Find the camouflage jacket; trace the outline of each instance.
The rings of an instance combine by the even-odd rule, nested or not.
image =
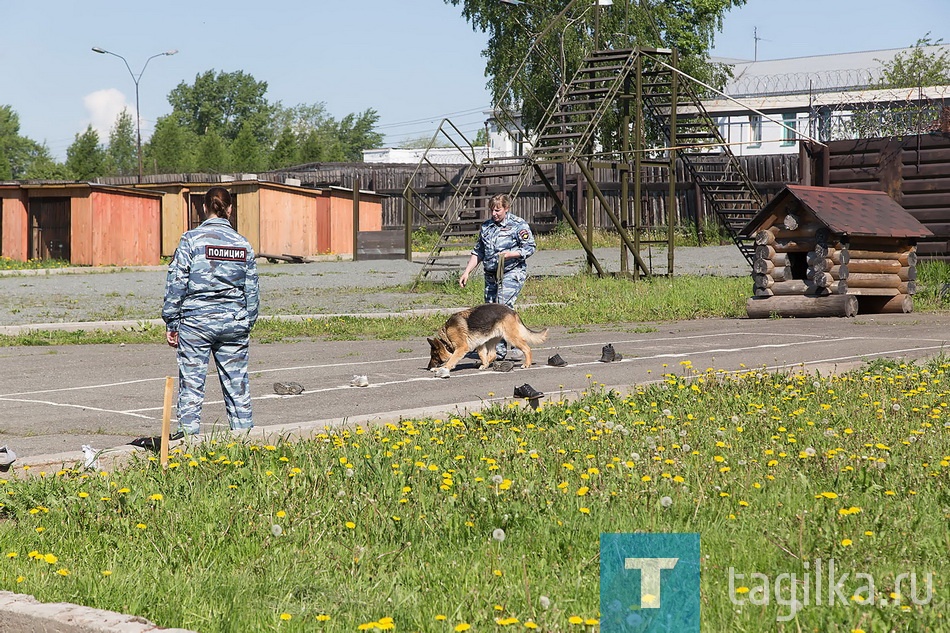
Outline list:
[[[259,289],[255,254],[249,242],[232,228],[227,219],[214,217],[205,221],[198,227],[183,234],[168,271],[162,315],[168,331],[177,331],[182,317],[199,316],[219,317],[224,314],[233,319],[247,318],[252,328],[257,319],[259,308]]]
[[[510,258],[505,261],[505,270],[511,270],[521,267],[526,267],[526,259],[536,251],[535,240],[528,223],[520,217],[508,212],[503,223],[497,224],[490,218],[481,225],[478,239],[472,253],[483,263],[486,273],[491,274],[497,270],[498,256],[503,251],[519,250],[522,255],[518,258]]]

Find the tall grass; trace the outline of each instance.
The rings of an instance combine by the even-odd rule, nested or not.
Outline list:
[[[664,379],[623,394],[593,385],[579,402],[552,402],[536,411],[516,403],[497,405],[463,418],[409,420],[376,428],[329,428],[312,440],[290,443],[279,438],[247,443],[223,438],[175,452],[168,471],[146,458],[118,472],[84,472],[79,468],[0,480],[0,589],[32,594],[44,601],[68,601],[140,615],[160,625],[214,631],[485,631],[536,627],[546,631],[593,631],[599,624],[598,536],[603,532],[699,532],[702,539],[702,630],[715,631],[945,631],[950,525],[947,520],[950,424],[945,404],[950,364],[939,359],[921,366],[882,361],[842,376],[695,371],[688,360],[665,370]],[[776,623],[789,614],[788,604],[749,605],[750,574],[808,573],[808,562],[835,559],[839,573],[850,572],[842,605],[803,603],[794,622]],[[907,582],[898,593],[897,574],[915,572],[918,598],[924,595],[926,573],[936,572],[933,603],[915,604]],[[877,599],[868,606],[857,573],[873,574]],[[730,588],[729,568],[746,576]]]

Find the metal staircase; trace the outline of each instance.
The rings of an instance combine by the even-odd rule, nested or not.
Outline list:
[[[442,227],[439,238],[424,262],[418,279],[427,278],[432,272],[460,270],[460,264],[457,259],[449,262],[447,258],[457,258],[459,250],[471,250],[480,227],[489,214],[488,203],[491,197],[499,193],[515,195],[520,188],[529,161],[524,157],[485,159],[465,170],[455,189],[453,197],[438,220]]]
[[[676,70],[672,64],[662,58],[671,54],[654,52],[644,55],[642,74],[642,89],[640,95],[645,113],[662,131],[667,141],[674,149],[734,243],[752,265],[755,245],[751,239],[743,237],[739,234],[753,216],[764,206],[764,202],[739,160],[733,153],[695,92],[690,77]],[[673,91],[675,72],[680,76]],[[674,92],[676,104],[674,109]]]
[[[610,111],[618,95],[622,93],[626,78],[635,67],[638,51],[633,49],[597,51],[585,59],[573,78],[563,87],[560,97],[552,104],[538,128],[539,133],[530,156],[536,162],[568,163],[577,161],[583,154],[590,154],[596,131],[606,113]]]
[[[526,157],[478,160],[467,140],[457,145],[473,156],[469,164],[453,174],[441,174],[453,196],[443,211],[412,206],[411,188],[406,186],[407,210],[414,209],[429,223],[441,225],[440,238],[422,266],[419,280],[438,270],[459,270],[458,251],[470,249],[480,225],[488,215],[487,201],[498,192],[515,196],[528,182],[539,182],[547,188],[588,255],[588,261],[604,274],[580,228],[558,198],[543,166],[576,163],[638,265],[634,275],[651,273],[638,254],[641,242],[638,231],[628,232],[626,223],[631,199],[635,203],[632,228],[639,227],[639,169],[648,165],[668,168],[670,180],[675,179],[675,159],[679,157],[728,234],[751,265],[755,245],[739,233],[765,203],[697,96],[695,79],[676,69],[676,53],[669,49],[637,48],[596,51],[586,57],[572,78],[565,82],[541,119]],[[609,166],[621,170],[623,184],[620,213],[611,210],[595,179],[593,168]],[[609,149],[600,148],[599,135],[616,123],[620,128],[614,140],[620,145]],[[516,116],[499,103],[495,111],[507,119],[503,124],[526,137]],[[669,217],[669,270],[672,270],[672,213]],[[634,184],[633,196],[626,195],[628,181]],[[676,204],[672,184],[668,205]],[[631,119],[630,108],[637,108],[636,116]],[[635,147],[629,145],[632,133]]]

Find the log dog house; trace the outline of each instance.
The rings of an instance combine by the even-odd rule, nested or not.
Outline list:
[[[931,232],[884,192],[840,188],[787,185],[743,228],[742,235],[755,238],[755,252],[753,262],[753,296],[746,303],[749,318],[777,316],[800,317],[854,316],[858,313],[907,313],[913,310],[912,296],[916,290],[916,244],[918,239],[932,236]]]

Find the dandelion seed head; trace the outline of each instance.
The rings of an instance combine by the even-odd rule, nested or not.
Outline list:
[[[671,497],[667,496],[663,496],[660,500],[660,505],[665,508],[666,508],[670,507],[673,503],[673,501]]]
[[[280,537],[283,533],[283,528],[278,524],[273,524],[271,527],[271,532],[274,537]]]
[[[491,477],[492,484],[500,484],[502,483],[504,479],[501,475],[497,474],[496,474]]]
[[[502,542],[506,539],[506,535],[505,531],[501,528],[495,528],[492,533],[492,539],[498,542]]]
[[[540,606],[545,610],[549,609],[551,605],[551,601],[549,597],[542,595],[539,599]]]

